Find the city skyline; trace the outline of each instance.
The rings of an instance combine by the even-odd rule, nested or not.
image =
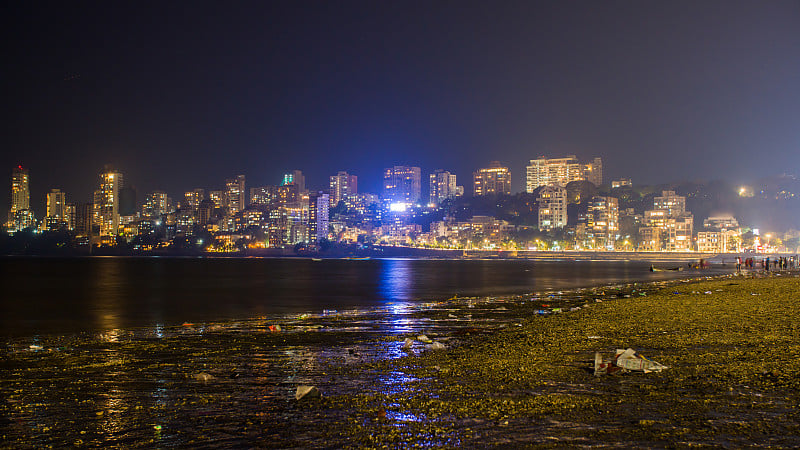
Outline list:
[[[24,166],[32,171],[31,203],[40,216],[48,190],[58,188],[74,198],[89,197],[95,188],[96,174],[107,163],[123,172],[141,194],[160,189],[175,195],[194,188],[221,189],[225,179],[243,173],[251,186],[275,184],[287,170],[302,169],[314,189],[326,189],[328,177],[342,170],[357,175],[363,192],[380,192],[382,169],[397,165],[420,166],[425,174],[441,169],[453,172],[465,186],[472,172],[497,159],[512,170],[512,192],[524,191],[526,163],[542,155],[557,157],[575,154],[581,162],[602,155],[608,180],[624,177],[651,184],[702,178],[749,182],[762,176],[798,171],[800,92],[793,80],[800,78],[799,5],[795,2],[714,2],[661,4],[508,2],[493,6],[481,2],[376,4],[370,2],[212,5],[94,5],[9,5],[3,15],[7,66],[15,69],[4,73],[3,167]],[[2,197],[0,207],[9,210],[9,198]]]

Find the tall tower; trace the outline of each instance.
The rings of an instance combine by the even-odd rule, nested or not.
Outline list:
[[[123,186],[123,175],[107,166],[104,172],[100,174],[101,181],[100,188],[94,193],[94,206],[93,223],[99,226],[100,236],[114,236],[118,234],[120,223],[120,216],[119,212],[120,202],[120,191]]]
[[[282,184],[283,186],[290,185],[294,185],[298,187],[298,194],[305,194],[305,178],[301,170],[294,170],[284,175]]]
[[[437,206],[444,200],[458,196],[457,177],[449,172],[441,169],[437,169],[433,173],[429,175],[429,203],[433,205]]]
[[[421,192],[421,171],[420,167],[408,166],[396,166],[389,168],[385,168],[383,177],[384,197],[394,202],[410,204],[415,204],[420,200]]]
[[[11,185],[11,207],[9,213],[9,219],[12,221],[17,212],[30,209],[29,171],[20,165],[12,170]]]
[[[190,210],[196,216],[198,213],[201,202],[205,199],[205,193],[204,189],[200,188],[195,189],[184,193],[184,203],[180,206],[185,210]]]
[[[336,176],[330,176],[330,205],[335,206],[342,200],[343,200],[349,195],[353,195],[357,194],[357,176],[348,174],[346,171],[339,171]]]
[[[323,238],[327,238],[328,234],[329,216],[329,195],[322,192],[317,192],[309,195],[309,221],[308,219],[309,239],[310,243],[319,244]]]
[[[48,229],[57,229],[67,224],[68,222],[67,207],[65,193],[58,189],[52,189],[46,196],[46,224]]]
[[[618,198],[610,197],[594,196],[589,203],[589,208],[587,218],[587,231],[591,232],[594,239],[594,249],[601,249],[614,250],[616,235],[619,229],[619,217]]]
[[[245,188],[245,175],[239,175],[234,179],[230,179],[226,180],[226,194],[230,211],[232,215],[244,210],[246,205],[245,202],[246,193]]]

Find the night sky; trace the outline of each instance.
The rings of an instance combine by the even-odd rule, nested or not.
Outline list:
[[[342,169],[359,176],[359,190],[379,192],[381,168],[396,164],[420,165],[425,175],[437,167],[453,171],[468,191],[471,172],[497,159],[511,167],[516,192],[524,189],[524,167],[532,157],[575,154],[580,158],[603,157],[606,178],[631,177],[637,185],[699,179],[751,180],[768,175],[797,172],[800,165],[800,1],[522,1],[361,2],[336,1],[232,2],[6,2],[2,8],[2,150],[3,192],[0,207],[8,210],[10,170],[20,163],[31,170],[32,206],[42,216],[46,190],[64,188],[70,201],[88,201],[104,163],[115,165],[140,194],[159,188],[175,196],[194,187],[220,188],[225,178],[246,174],[248,186],[277,184],[284,171],[302,169],[311,188],[326,188],[328,176]]]

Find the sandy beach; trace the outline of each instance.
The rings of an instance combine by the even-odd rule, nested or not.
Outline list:
[[[0,369],[4,398],[0,426],[3,448],[107,446],[137,447],[170,446],[343,448],[348,447],[486,447],[495,445],[666,447],[700,445],[735,447],[759,445],[791,448],[800,445],[798,421],[800,335],[798,331],[800,283],[797,273],[754,274],[630,284],[494,298],[456,298],[412,305],[389,305],[386,311],[331,311],[315,315],[286,316],[279,322],[263,320],[194,324],[155,330],[125,330],[100,335],[48,336],[9,342]],[[657,373],[632,372],[595,377],[594,354],[611,357],[617,349],[631,348],[669,368]],[[295,391],[302,385],[318,386],[322,397],[295,400]]]
[[[353,405],[346,432],[355,446],[409,446],[413,445],[456,446],[520,445],[662,447],[705,445],[731,447],[755,446],[797,447],[800,443],[797,412],[799,379],[800,336],[798,332],[800,281],[795,273],[776,276],[725,277],[717,280],[673,283],[654,292],[604,289],[592,293],[597,296],[578,311],[523,319],[498,333],[471,338],[455,349],[431,351],[381,364],[379,371],[402,374],[408,380],[398,392],[367,393],[326,399],[309,408]],[[658,373],[635,372],[597,377],[592,372],[594,352],[602,352],[607,356],[629,347],[670,368]],[[536,300],[527,303],[529,308],[537,308]],[[539,298],[540,308],[548,299]]]

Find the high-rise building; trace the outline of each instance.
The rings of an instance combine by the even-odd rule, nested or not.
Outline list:
[[[215,208],[223,208],[227,207],[226,198],[223,191],[219,190],[213,190],[209,192],[209,198],[214,204]]]
[[[264,186],[260,187],[250,187],[250,205],[268,206],[274,203],[277,197],[277,186]]]
[[[145,198],[145,201],[142,207],[142,216],[150,218],[159,218],[163,215],[171,212],[170,200],[166,193],[162,191],[154,191]]]
[[[67,205],[65,195],[66,194],[59,189],[52,189],[46,196],[46,215],[45,224],[47,229],[52,230],[67,227],[69,220],[67,210]]]
[[[21,166],[19,166],[13,169],[11,180],[11,205],[9,217],[13,217],[16,212],[30,209],[29,171]]]
[[[205,193],[204,189],[200,188],[196,188],[191,191],[184,192],[184,204],[181,205],[181,208],[191,211],[196,217],[201,203],[205,198]]]
[[[200,202],[198,207],[197,218],[199,224],[204,226],[208,224],[211,220],[215,207],[214,202],[209,199],[205,199]]]
[[[93,215],[93,203],[80,203],[75,206],[75,220],[74,229],[77,236],[88,236],[92,233]]]
[[[390,168],[385,168],[383,176],[383,190],[384,198],[389,200],[393,203],[404,203],[408,205],[416,204],[420,200],[421,194],[421,171],[420,167],[408,166],[395,166]]]
[[[13,169],[11,179],[11,207],[8,212],[8,219],[6,223],[8,231],[18,231],[28,228],[35,227],[36,222],[30,207],[29,175],[28,170],[19,166]]]
[[[662,195],[654,198],[654,210],[645,210],[645,226],[639,229],[641,237],[640,241],[648,243],[646,250],[686,251],[691,251],[693,247],[693,215],[685,210],[686,198],[678,195],[673,191],[662,191]],[[649,236],[655,234],[650,228],[659,229],[659,240],[652,239],[650,243],[643,237],[645,233]]]
[[[438,169],[429,175],[429,204],[437,206],[445,200],[454,198],[463,194],[463,187],[459,188],[456,175],[442,169]]]
[[[329,213],[329,194],[322,192],[318,192],[309,194],[309,218],[308,222],[310,243],[315,244],[319,244],[323,239],[327,239],[328,235]]]
[[[506,167],[501,166],[500,162],[493,160],[488,168],[482,168],[473,173],[474,186],[474,196],[494,195],[501,194],[510,195],[511,191],[511,175],[510,170]]]
[[[75,220],[76,222],[76,204],[72,203],[67,203],[65,208],[66,220],[67,230],[74,230],[76,225]]]
[[[534,160],[530,160],[530,164],[526,168],[526,192],[531,193],[538,187],[543,186],[555,185],[565,187],[569,182],[587,180],[598,186],[602,183],[602,162],[601,158],[594,158],[591,163],[581,164],[574,155],[569,155],[563,158],[548,158],[544,156]]]
[[[285,174],[284,173],[282,184],[283,186],[288,185],[297,185],[299,194],[304,194],[306,190],[305,185],[305,178],[301,170],[294,170],[290,172]]]
[[[539,205],[538,218],[538,224],[539,230],[547,231],[554,229],[566,227],[568,217],[567,212],[568,200],[566,188],[558,186],[543,186],[539,191],[537,199]]]
[[[357,184],[357,176],[348,174],[346,171],[340,171],[334,176],[330,176],[330,206],[336,206],[341,201],[345,200],[348,195],[354,195],[358,193]]]
[[[243,175],[239,175],[234,179],[229,179],[225,181],[226,189],[226,195],[230,214],[233,215],[241,211],[243,211],[246,205],[245,176]]]
[[[123,186],[123,175],[107,166],[106,170],[100,174],[101,182],[99,190],[95,191],[94,200],[94,216],[93,223],[99,226],[100,236],[117,236],[120,224],[120,191]]]
[[[682,196],[676,195],[675,191],[662,191],[662,196],[654,197],[654,210],[665,211],[667,216],[672,217],[679,217],[685,214],[686,197]]]
[[[590,199],[587,217],[587,232],[591,234],[594,249],[600,249],[613,250],[616,240],[616,236],[619,230],[619,216],[618,199],[613,197],[607,197],[597,196]]]
[[[595,157],[591,162],[583,165],[583,171],[584,179],[592,183],[596,186],[601,186],[603,182],[603,170],[602,159],[599,157]]]
[[[301,194],[299,185],[293,184],[289,184],[276,187],[276,193],[274,202],[276,205],[291,208],[295,208],[302,205],[302,201],[303,195]]]

